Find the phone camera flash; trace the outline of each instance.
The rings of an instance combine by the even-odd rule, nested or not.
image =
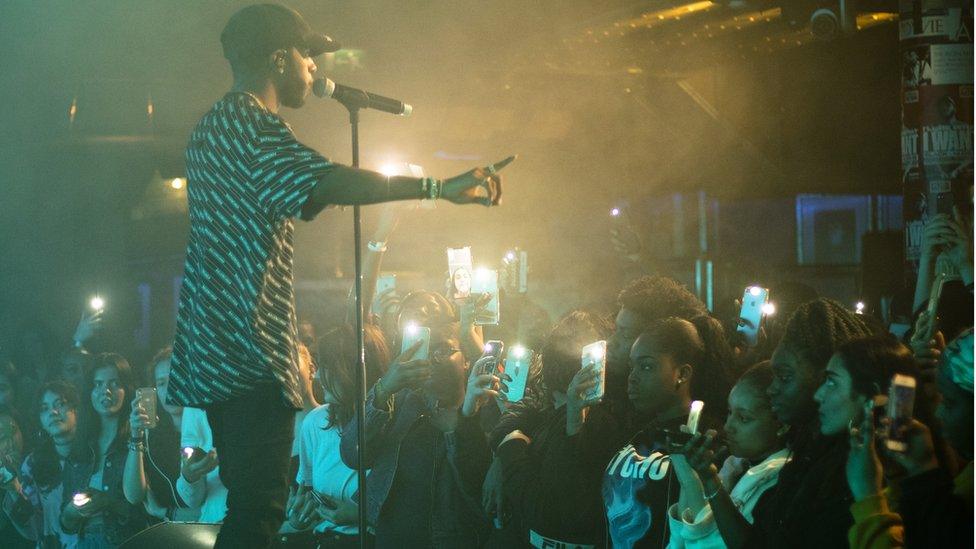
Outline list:
[[[766,303],[761,306],[762,313],[766,316],[770,316],[775,314],[776,308],[773,303]]]
[[[100,297],[96,296],[91,299],[89,303],[91,308],[95,310],[100,310],[104,309],[105,303],[104,299]]]
[[[758,286],[754,286],[749,288],[749,294],[753,296],[757,296],[761,295],[761,288],[757,287]]]
[[[611,209],[610,214],[611,216],[616,217],[620,215],[620,209],[615,207]]]
[[[512,348],[512,354],[514,358],[519,359],[524,358],[526,353],[526,349],[521,345],[517,345]]]

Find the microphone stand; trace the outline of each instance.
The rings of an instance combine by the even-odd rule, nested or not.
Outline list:
[[[360,549],[366,549],[368,525],[367,514],[365,451],[366,437],[365,422],[366,380],[364,321],[364,307],[362,289],[362,230],[361,205],[353,205],[355,276],[357,357],[358,362],[356,372],[357,385],[356,398],[356,416],[358,427],[357,475],[358,479],[358,528]],[[351,94],[340,101],[348,110],[351,129],[352,166],[358,168],[360,163],[359,152],[359,111],[368,104],[369,97],[363,92],[361,97],[357,94]]]

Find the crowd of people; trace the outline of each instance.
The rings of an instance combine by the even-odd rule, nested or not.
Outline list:
[[[502,286],[502,324],[479,326],[485,295],[454,299],[451,291],[375,292],[384,247],[370,247],[365,258],[367,303],[376,303],[365,325],[366,415],[361,424],[356,417],[357,334],[347,321],[328,328],[303,325],[300,355],[303,408],[294,419],[290,494],[276,545],[284,547],[358,547],[358,435],[365,430],[366,512],[371,547],[887,547],[954,546],[973,538],[973,423],[972,236],[942,217],[926,235],[915,327],[899,340],[874,319],[821,296],[779,311],[752,346],[740,334],[736,320],[717,318],[679,282],[662,276],[641,276],[620,289],[615,315],[575,308],[551,324],[526,295]],[[167,396],[171,351],[165,348],[140,369],[116,353],[88,351],[85,343],[98,331],[102,312],[86,313],[59,363],[31,372],[6,359],[0,368],[0,446],[3,492],[0,546],[110,548],[159,521],[222,522],[228,503],[206,411],[170,405]],[[528,348],[528,379],[519,399],[508,399],[514,372],[505,369],[514,344]],[[907,377],[915,389],[909,420],[885,411],[884,399]],[[606,340],[606,359],[584,367],[582,348]],[[930,307],[925,297],[937,279],[953,297]],[[388,207],[374,239],[385,243],[396,224]],[[428,328],[428,341],[404,340],[406,330]],[[503,340],[510,355],[491,352],[487,340]]]

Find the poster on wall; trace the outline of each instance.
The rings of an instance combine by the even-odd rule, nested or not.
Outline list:
[[[954,207],[963,206],[962,211],[969,211],[971,206],[962,203],[971,202],[973,178],[973,14],[970,8],[943,8],[921,11],[911,11],[916,2],[903,2],[910,9],[901,13],[900,30],[902,65],[902,126],[901,130],[903,201],[906,242],[906,277],[913,278],[917,271],[924,226],[930,218],[941,213],[952,215]]]

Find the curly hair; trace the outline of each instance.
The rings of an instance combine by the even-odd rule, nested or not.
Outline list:
[[[779,345],[796,354],[818,370],[823,370],[833,353],[843,344],[851,340],[873,335],[873,331],[863,319],[837,302],[826,298],[819,298],[799,306],[788,321]]]
[[[708,313],[704,304],[684,286],[674,279],[658,276],[644,276],[633,281],[621,290],[617,299],[619,306],[634,313],[649,323],[653,321],[670,317],[689,319]]]
[[[598,340],[605,339],[612,331],[612,325],[607,318],[599,314],[582,310],[574,310],[564,315],[550,331],[541,348],[543,381],[548,391],[566,392],[567,388],[581,366],[581,350],[583,346]]]

